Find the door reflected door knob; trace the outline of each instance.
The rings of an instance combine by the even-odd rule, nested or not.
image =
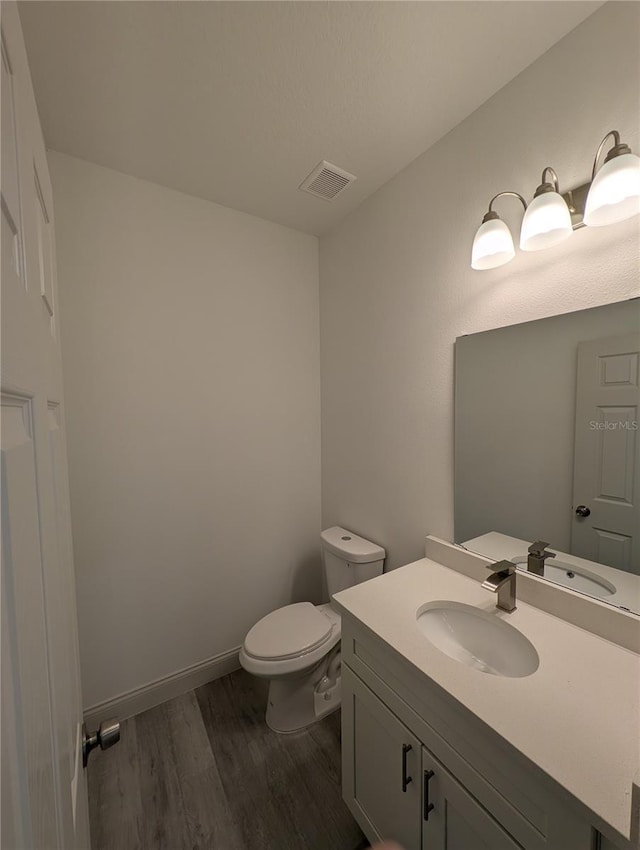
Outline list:
[[[83,723],[82,732],[82,744],[83,766],[86,768],[91,751],[100,745],[101,750],[106,750],[120,741],[120,723],[116,718],[101,722],[98,730],[90,734],[87,731],[86,724]]]
[[[583,505],[579,505],[575,510],[575,514],[580,517],[585,518],[589,516],[591,512],[587,506]]]

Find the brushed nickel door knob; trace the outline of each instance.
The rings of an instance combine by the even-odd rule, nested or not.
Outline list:
[[[92,733],[87,732],[86,724],[83,723],[82,732],[82,743],[83,765],[86,768],[89,756],[92,750],[99,746],[101,750],[106,750],[120,741],[120,722],[115,718],[101,722],[98,730]]]

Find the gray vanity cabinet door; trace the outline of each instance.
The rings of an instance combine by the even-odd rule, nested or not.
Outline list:
[[[609,839],[602,835],[598,833],[596,845],[597,850],[619,850],[621,849],[612,843]]]
[[[466,790],[428,750],[422,747],[422,815],[423,819],[422,834],[422,850],[521,850],[521,845],[509,836],[496,821]]]
[[[421,743],[344,664],[342,668],[343,778],[343,796],[349,808],[370,841],[385,839],[395,840],[406,850],[421,850]]]

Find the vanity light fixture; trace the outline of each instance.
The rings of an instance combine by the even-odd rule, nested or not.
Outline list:
[[[551,247],[567,239],[575,229],[585,226],[602,226],[619,222],[640,213],[640,157],[632,154],[628,145],[621,143],[619,131],[613,130],[606,134],[599,147],[593,165],[591,181],[565,193],[560,194],[557,173],[549,166],[542,171],[542,181],[528,206],[520,194],[513,192],[499,192],[491,201],[473,242],[471,267],[477,270],[496,268],[509,262],[516,255],[510,230],[492,208],[494,201],[504,195],[517,197],[523,204],[525,212],[521,228],[519,246],[522,251],[535,251]],[[614,142],[599,170],[598,164],[607,141],[611,136]]]
[[[597,151],[592,170],[592,180],[586,203],[584,221],[587,226],[602,226],[619,222],[640,213],[640,157],[632,153],[628,145],[621,143],[618,131],[612,130],[604,137]],[[601,168],[598,170],[598,161],[606,143],[611,136],[615,143],[609,151]]]
[[[550,247],[563,241],[572,235],[573,231],[570,211],[565,200],[559,192],[558,176],[552,167],[546,167],[542,173],[541,183],[536,190],[533,199],[526,209],[521,228],[520,243],[520,249],[524,251],[534,251]],[[544,180],[548,171],[553,182]]]
[[[491,200],[487,211],[475,236],[472,249],[472,268],[478,270],[484,270],[498,267],[507,263],[516,255],[512,237],[508,227],[492,208],[494,201],[503,196],[512,196],[518,198],[526,209],[526,203],[523,197],[517,193],[508,191],[497,193]]]

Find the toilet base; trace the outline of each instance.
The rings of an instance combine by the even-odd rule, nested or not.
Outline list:
[[[266,723],[276,733],[291,733],[305,728],[338,709],[341,703],[340,690],[340,676],[328,689],[322,691],[321,677],[317,668],[305,676],[293,679],[274,679],[270,681],[266,714]]]

